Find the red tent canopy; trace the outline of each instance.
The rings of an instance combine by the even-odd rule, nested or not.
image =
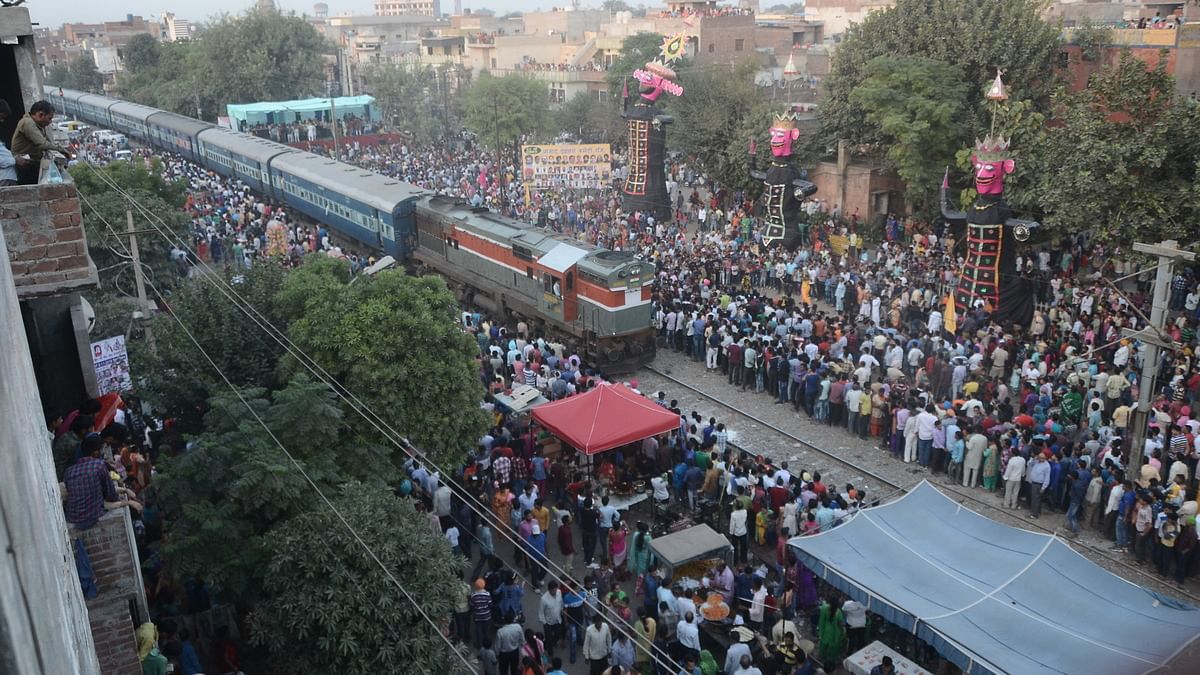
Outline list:
[[[677,429],[680,422],[679,416],[652,402],[622,385],[602,383],[597,387],[583,394],[540,406],[531,411],[534,419],[560,438],[589,455],[596,454],[632,442]]]

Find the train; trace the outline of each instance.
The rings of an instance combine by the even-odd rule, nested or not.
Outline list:
[[[95,126],[115,130],[148,146],[173,153],[225,177],[239,179],[257,193],[320,222],[345,239],[394,258],[418,272],[434,272],[443,277],[461,302],[509,321],[525,321],[533,333],[558,342],[607,373],[629,373],[652,361],[656,350],[653,293],[656,265],[627,252],[603,249],[457,199],[429,191],[394,178],[273,141],[151,107],[94,94],[46,86],[46,99],[59,111]]]

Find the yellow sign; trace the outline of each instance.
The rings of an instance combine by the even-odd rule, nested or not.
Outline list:
[[[1178,47],[1183,49],[1200,47],[1200,23],[1185,23],[1175,31],[1178,35]],[[1172,32],[1163,30],[1158,32],[1167,33]]]
[[[840,256],[845,256],[849,247],[849,240],[847,236],[843,235],[830,235],[829,240],[830,247],[834,254]]]
[[[610,144],[555,144],[551,145],[522,145],[522,178],[525,183],[539,189],[554,188],[598,189],[612,185],[612,157]]]

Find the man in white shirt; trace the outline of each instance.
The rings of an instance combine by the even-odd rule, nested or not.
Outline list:
[[[656,503],[664,504],[670,501],[670,495],[668,489],[667,473],[650,479],[653,493],[653,497]]]
[[[1018,499],[1026,467],[1026,460],[1022,455],[1013,454],[1010,458],[1002,476],[1005,485],[1004,504],[1005,508],[1018,509]]]
[[[917,436],[917,454],[924,466],[929,464],[928,458],[932,458],[932,448],[935,426],[938,419],[933,405],[930,404],[916,416]]]
[[[748,665],[752,658],[749,644],[754,638],[754,632],[744,626],[740,626],[731,630],[731,637],[739,640],[727,649],[723,670],[726,675],[733,675],[743,666],[743,659]]]
[[[701,649],[699,635],[699,628],[695,621],[695,616],[693,612],[689,611],[677,625],[676,636],[677,640],[683,648],[689,650],[694,654],[698,654]]]
[[[865,606],[853,599],[847,599],[843,604],[842,609],[847,627],[849,653],[853,653],[865,646],[866,610]]]

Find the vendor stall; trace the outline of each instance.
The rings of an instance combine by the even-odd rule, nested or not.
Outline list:
[[[914,663],[880,641],[875,641],[863,649],[847,657],[843,663],[843,668],[852,675],[870,675],[873,669],[881,665],[883,657],[890,657],[895,670],[896,675],[932,675],[929,671],[921,668]]]
[[[690,563],[718,559],[729,561],[732,547],[728,539],[709,526],[701,524],[669,535],[653,539],[650,544],[651,550],[668,577],[679,580],[679,572]]]

